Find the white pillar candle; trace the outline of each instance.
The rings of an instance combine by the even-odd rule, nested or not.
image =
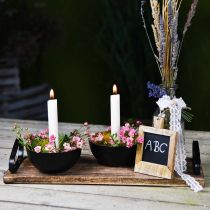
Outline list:
[[[48,123],[49,133],[49,137],[53,135],[54,135],[55,139],[55,142],[56,148],[59,148],[59,143],[58,126],[58,114],[57,103],[57,99],[54,98],[54,92],[52,89],[50,92],[50,100],[48,100]]]
[[[119,138],[120,126],[120,96],[121,95],[117,94],[117,86],[115,85],[113,85],[113,96],[112,94],[110,99],[111,111],[111,134],[117,134],[118,139]]]

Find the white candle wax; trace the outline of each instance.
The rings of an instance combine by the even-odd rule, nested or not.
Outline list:
[[[114,94],[116,95],[111,95],[110,103],[111,105],[111,134],[117,134],[118,139],[119,138],[120,126],[120,95],[118,94]],[[114,84],[113,89],[113,93],[117,93],[116,86]],[[114,91],[114,87],[115,89],[116,91]]]
[[[54,135],[55,139],[56,148],[59,148],[59,143],[58,126],[58,114],[57,103],[57,99],[51,99],[48,102],[48,123],[49,133],[49,137],[53,135]],[[51,93],[50,95],[51,95],[52,98],[54,98],[54,93],[53,91],[53,97],[52,96],[51,94],[52,94],[53,89],[52,91],[51,89]]]

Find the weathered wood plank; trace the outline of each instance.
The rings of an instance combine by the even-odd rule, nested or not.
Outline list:
[[[88,193],[80,192],[78,193],[65,191],[55,190],[42,189],[36,188],[9,186],[0,186],[0,200],[11,202],[19,202],[32,203],[38,205],[52,205],[52,206],[79,209],[140,209],[138,208],[145,209],[198,209],[204,207],[209,207],[208,200],[208,194],[204,197],[199,196],[193,192],[191,197],[184,196],[184,192],[177,189],[172,196],[172,192],[169,197],[166,187],[166,193],[158,188],[153,188],[148,191],[145,197],[144,191],[139,190],[137,197],[128,197],[120,195],[124,188],[118,188],[116,194],[111,196],[106,194],[106,187],[102,195],[100,195],[97,190],[96,193]],[[165,195],[167,199],[164,199],[164,202],[158,199],[154,196],[159,194],[161,193],[163,198]],[[182,200],[178,200],[178,202],[174,202],[172,197],[176,197],[176,194],[183,196],[177,196]],[[130,188],[126,188],[125,191],[129,192]],[[81,189],[84,187],[80,185]]]
[[[171,205],[174,205],[171,203],[191,205],[195,206],[200,205],[208,206],[209,195],[210,189],[210,179],[206,179],[207,186],[204,192],[198,194],[192,192],[186,188],[176,188],[142,187],[138,187],[108,186],[92,186],[70,185],[71,186],[65,185],[66,186],[60,185],[11,185],[15,186],[14,191],[21,193],[19,189],[28,188],[48,189],[51,191],[62,191],[76,193],[78,194],[82,193],[111,196],[124,197],[132,198],[150,201],[157,201],[163,203],[165,202]],[[2,182],[0,185],[7,187],[8,185],[5,186]],[[158,204],[157,208],[160,205]]]
[[[33,131],[37,131],[38,130],[47,128],[47,122],[43,121],[36,121],[24,120],[8,119],[4,119],[0,118],[0,129],[1,129],[3,133],[3,131],[7,132],[7,131],[11,132],[11,129],[16,122],[22,127],[24,128],[28,128]],[[66,131],[68,131],[73,129],[77,129],[81,127],[82,125],[83,124],[75,123],[59,123],[59,127],[61,131],[61,132]],[[94,132],[103,130],[107,128],[107,126],[101,125],[91,125],[91,130]]]
[[[8,168],[9,153],[8,150],[2,149],[0,149],[0,171],[2,171],[2,172],[7,170]],[[206,162],[202,164],[203,169],[205,177],[208,178],[206,177],[210,177],[210,169],[209,164],[210,166],[210,161],[208,162]],[[83,155],[91,155],[91,152],[88,150],[83,150]]]
[[[201,205],[206,203],[202,203],[204,199],[208,203],[209,194],[210,190],[210,178],[206,178],[206,186],[204,191],[200,193],[194,193],[187,188],[175,188],[151,187],[119,186],[109,186],[81,185],[39,185],[35,184],[31,185],[32,184],[24,185],[25,184],[11,185],[17,187],[24,188],[29,188],[48,189],[60,191],[74,192],[79,193],[97,194],[101,195],[105,194],[107,196],[116,196],[123,197],[134,198],[138,199],[139,197],[145,200],[156,200],[162,202],[169,202],[180,203],[184,204],[187,200],[189,205]],[[0,185],[5,185],[0,180]],[[189,197],[192,198],[189,204]],[[0,172],[0,176],[2,176],[1,174]],[[10,186],[10,185],[6,185],[6,186]]]
[[[0,182],[0,206],[2,201],[12,205],[18,203],[23,204],[27,199],[29,209],[43,204],[48,207],[56,206],[56,208],[66,208],[70,207],[74,209],[101,209],[140,209],[168,209],[210,209],[209,193],[210,191],[210,156],[208,151],[210,151],[210,132],[185,131],[187,137],[186,144],[189,151],[189,155],[191,155],[191,140],[202,140],[202,143],[200,143],[201,149],[204,172],[206,176],[205,180],[206,186],[203,192],[199,193],[194,193],[187,188],[168,188],[152,187],[106,186],[64,185],[25,185],[21,184],[17,185],[6,185]],[[47,126],[47,122],[28,121],[23,121],[0,119],[0,147],[9,149],[0,149],[0,171],[4,170],[7,168],[9,155],[14,141],[14,136],[11,132],[11,127],[16,121],[21,124],[22,127],[27,127],[35,131],[46,128]],[[80,127],[80,124],[60,123],[60,131],[65,132]],[[96,125],[91,128],[94,132],[107,128],[104,126],[100,126]],[[26,196],[29,189],[30,196]],[[0,180],[2,180],[2,174],[0,173]],[[108,205],[104,205],[105,202]]]
[[[71,208],[67,208],[63,207],[53,206],[49,204],[40,204],[36,205],[38,204],[33,204],[29,202],[25,203],[25,201],[21,202],[11,201],[13,202],[9,201],[10,202],[6,201],[0,201],[0,209],[5,210],[41,210],[39,209],[46,210],[62,210],[67,209],[74,210]]]
[[[167,186],[171,187],[178,186],[186,186],[186,184],[176,173],[173,179],[164,179],[139,173],[135,173],[133,167],[109,167],[103,166],[98,164],[93,156],[81,156],[79,162],[71,169],[63,173],[50,175],[51,174],[44,174],[38,171],[31,163],[28,159],[24,160],[17,172],[13,174],[9,171],[6,172],[4,176],[4,182],[8,184],[20,183],[31,184],[81,184],[118,185],[148,186]],[[192,161],[188,159],[188,173],[193,176],[202,185],[204,185],[203,171],[201,169],[201,175],[197,176],[193,175],[192,165]]]

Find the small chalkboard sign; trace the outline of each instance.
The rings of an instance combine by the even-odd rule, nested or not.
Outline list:
[[[145,139],[143,144],[138,144],[137,147],[136,159],[135,168],[135,172],[156,176],[164,178],[170,179],[173,177],[174,169],[174,165],[176,149],[177,137],[177,133],[169,130],[163,129],[159,129],[152,127],[144,126],[140,126],[139,131],[139,136],[140,136]]]

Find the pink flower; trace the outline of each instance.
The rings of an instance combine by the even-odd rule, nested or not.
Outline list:
[[[123,143],[126,143],[126,140],[127,138],[123,136],[121,139]]]
[[[43,139],[48,139],[47,134],[46,136],[45,134],[40,137]]]
[[[128,143],[126,146],[126,147],[130,148],[134,145],[132,143]]]
[[[90,140],[94,142],[95,140],[95,133],[90,133]]]
[[[129,143],[133,142],[133,138],[131,137],[127,137],[126,140],[127,143]]]
[[[128,132],[130,128],[129,126],[124,126],[121,128],[124,132]]]
[[[53,135],[51,135],[49,139],[49,143],[53,145],[55,141],[56,137]]]
[[[56,137],[53,135],[51,135],[50,138],[51,141],[55,141]]]
[[[49,133],[49,129],[48,128],[44,130],[44,133],[47,134]]]
[[[87,121],[86,123],[85,121],[84,126],[88,126],[89,125]]]
[[[129,128],[131,126],[129,125],[131,124],[127,123],[126,122],[125,127]]]
[[[126,140],[126,146],[129,148],[133,146],[134,144],[134,139],[130,137],[127,137]]]
[[[78,141],[76,147],[82,149],[83,143],[82,141]]]
[[[36,153],[40,153],[41,151],[41,146],[36,146],[34,149],[34,150]]]
[[[48,138],[45,132],[46,131],[40,131],[42,132],[38,133],[38,137],[42,138],[43,139],[47,139]]]
[[[137,143],[143,143],[144,142],[144,138],[140,137],[139,136],[136,140]]]
[[[125,132],[125,129],[122,128],[120,131],[120,138],[123,138],[125,134],[126,130]]]
[[[110,127],[106,127],[108,128],[105,130],[110,131],[111,131],[111,126],[108,126]]]
[[[135,129],[132,128],[129,132],[129,136],[131,137],[135,137],[134,136],[136,132]]]
[[[72,141],[77,142],[81,140],[82,139],[78,136],[74,136],[72,140]]]
[[[112,145],[114,145],[116,143],[111,139],[109,143]]]
[[[47,129],[44,130],[39,132],[39,135],[45,135],[49,133],[49,130]]]
[[[51,153],[54,152],[55,152],[55,148],[52,144],[49,144],[45,145],[45,150]]]
[[[65,143],[63,144],[64,150],[64,152],[67,152],[72,150],[72,149],[69,143]]]
[[[141,121],[137,120],[136,123],[138,125],[142,124]]]
[[[103,139],[103,134],[102,133],[98,133],[98,134],[95,140],[98,141],[102,141]]]

